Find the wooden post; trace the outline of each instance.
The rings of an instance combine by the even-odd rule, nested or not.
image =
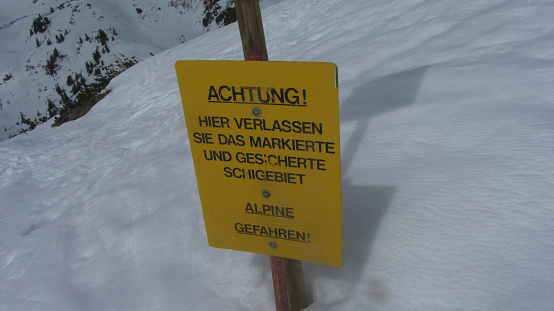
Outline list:
[[[287,279],[288,279],[286,259],[281,257],[274,256],[270,256],[271,265],[273,281],[274,292],[277,311],[290,311],[289,303],[289,299],[287,287]]]
[[[267,51],[260,8],[258,0],[236,0],[235,3],[236,12],[243,50],[245,60],[254,60],[267,61],[268,59]]]
[[[308,307],[308,303],[305,286],[301,261],[274,256],[270,256],[274,290],[277,311],[299,311]],[[259,4],[259,0],[234,0],[245,60],[250,61],[268,61],[267,51],[263,26]]]

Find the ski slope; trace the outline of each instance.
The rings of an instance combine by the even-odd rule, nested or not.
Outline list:
[[[437,0],[389,1],[288,0],[262,11],[269,58],[276,61],[323,61],[336,63],[339,69],[344,243],[344,266],[340,269],[304,262],[305,276],[312,304],[307,310],[551,310],[554,303],[554,132],[554,4],[548,1],[441,1]],[[243,57],[238,30],[235,24],[202,36],[139,63],[111,81],[111,93],[82,118],[53,129],[45,124],[27,134],[0,143],[0,310],[275,310],[268,256],[211,248],[207,242],[174,67],[176,60],[213,59],[239,60]]]

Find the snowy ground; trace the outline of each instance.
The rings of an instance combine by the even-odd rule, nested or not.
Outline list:
[[[552,88],[554,81],[554,4],[547,1],[392,1],[289,0],[263,11],[270,60],[332,61],[339,66],[343,187],[344,267],[339,269],[305,262],[305,274],[313,303],[308,310],[552,310],[554,286],[554,110]],[[29,134],[0,142],[0,310],[274,310],[268,256],[210,248],[207,243],[174,68],[178,59],[241,59],[242,52],[236,24],[203,36],[142,62],[111,82],[112,92],[83,118],[53,129],[44,124]]]

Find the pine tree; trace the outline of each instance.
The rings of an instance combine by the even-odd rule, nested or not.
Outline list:
[[[93,51],[93,58],[96,64],[100,64],[99,63],[101,56],[100,51],[99,53],[98,46],[95,51],[94,53]]]
[[[107,46],[107,41],[109,41],[109,39],[106,33],[101,29],[100,28],[96,37],[96,40],[102,44],[100,45]]]

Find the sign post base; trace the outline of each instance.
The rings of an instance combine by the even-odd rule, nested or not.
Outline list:
[[[270,256],[274,290],[277,311],[299,311],[308,307],[308,302],[306,293],[301,261],[297,260],[274,256]]]

